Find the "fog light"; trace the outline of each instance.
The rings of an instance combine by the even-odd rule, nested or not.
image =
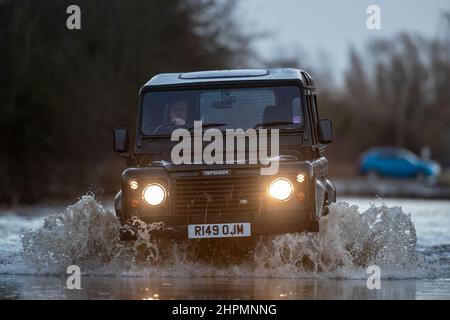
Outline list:
[[[130,205],[135,208],[137,208],[139,205],[139,200],[135,199],[133,199],[130,201]]]
[[[136,190],[139,186],[138,182],[136,180],[133,180],[129,181],[129,186],[132,190]]]
[[[288,179],[284,178],[279,178],[271,182],[269,189],[269,194],[275,199],[281,201],[287,201],[292,196],[293,192],[294,189],[292,184]]]
[[[166,191],[164,187],[158,184],[150,184],[144,189],[143,193],[143,197],[146,202],[150,205],[155,206],[157,206],[161,204],[165,201],[166,195]]]
[[[306,177],[305,178],[305,174],[301,173],[300,172],[297,176],[297,182],[302,183],[304,182]]]

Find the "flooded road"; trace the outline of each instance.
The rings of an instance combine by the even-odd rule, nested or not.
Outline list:
[[[167,300],[225,299],[229,300],[242,299],[356,299],[450,299],[450,279],[432,280],[382,280],[381,290],[367,290],[366,280],[314,279],[250,278],[153,278],[107,277],[82,277],[82,290],[70,290],[65,287],[66,277],[24,276],[5,276],[0,276],[0,298],[5,299],[128,299],[151,300],[162,299]]]
[[[326,224],[321,225],[320,238],[303,236],[283,236],[273,239],[269,247],[256,254],[253,263],[230,266],[225,268],[188,261],[183,255],[184,247],[167,261],[153,261],[148,265],[130,263],[130,255],[117,254],[117,248],[111,245],[116,226],[112,216],[94,202],[83,203],[61,214],[65,208],[30,208],[4,211],[0,213],[0,299],[7,299],[450,299],[450,201],[389,199],[383,209],[379,200],[358,198],[339,198],[349,204],[337,207]],[[81,290],[67,290],[65,267],[74,262],[82,266]],[[365,266],[372,263],[380,264],[382,274],[381,290],[367,290]],[[310,258],[313,267],[307,268],[300,263],[306,255]],[[60,214],[57,219],[44,219],[50,214]],[[375,202],[376,208],[370,211],[370,202]],[[356,205],[360,208],[356,211],[351,205]],[[400,206],[403,210],[397,210],[394,206]],[[415,248],[412,253],[408,246]]]

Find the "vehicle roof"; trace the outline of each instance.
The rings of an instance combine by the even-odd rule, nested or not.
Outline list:
[[[408,156],[414,156],[416,155],[412,152],[404,148],[400,147],[373,147],[363,153],[363,156],[372,155],[393,156],[401,156],[399,155]]]
[[[275,69],[243,69],[221,70],[202,71],[179,73],[163,73],[153,76],[141,89],[148,87],[175,85],[182,85],[208,83],[214,82],[237,81],[250,81],[285,80],[298,80],[306,87],[314,88],[314,83],[309,74],[303,70],[290,68],[279,68]]]

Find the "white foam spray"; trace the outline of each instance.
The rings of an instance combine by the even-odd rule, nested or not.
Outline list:
[[[84,196],[75,204],[70,206],[62,213],[46,217],[42,225],[38,228],[24,232],[21,236],[22,250],[14,256],[15,261],[8,261],[13,265],[21,264],[20,270],[27,270],[32,273],[64,274],[68,265],[79,265],[83,273],[93,274],[131,276],[186,277],[209,276],[308,278],[314,277],[353,278],[366,278],[366,267],[373,264],[380,266],[383,278],[408,278],[429,277],[429,267],[422,260],[416,250],[416,231],[409,215],[403,212],[400,207],[389,207],[384,204],[371,206],[367,211],[360,213],[357,206],[351,206],[344,202],[332,204],[328,215],[321,220],[319,233],[288,234],[267,237],[258,243],[250,257],[237,264],[222,266],[211,263],[203,263],[189,257],[187,241],[182,243],[169,242],[164,245],[152,239],[151,234],[153,230],[160,228],[160,224],[148,225],[134,217],[134,224],[139,225],[138,240],[130,244],[121,243],[119,239],[120,222],[114,213],[107,210],[91,196]],[[3,266],[1,270],[12,270]]]

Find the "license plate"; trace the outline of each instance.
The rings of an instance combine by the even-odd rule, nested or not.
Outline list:
[[[225,224],[200,224],[188,225],[188,239],[214,238],[242,237],[247,237],[251,236],[251,227],[250,223],[227,223]]]

